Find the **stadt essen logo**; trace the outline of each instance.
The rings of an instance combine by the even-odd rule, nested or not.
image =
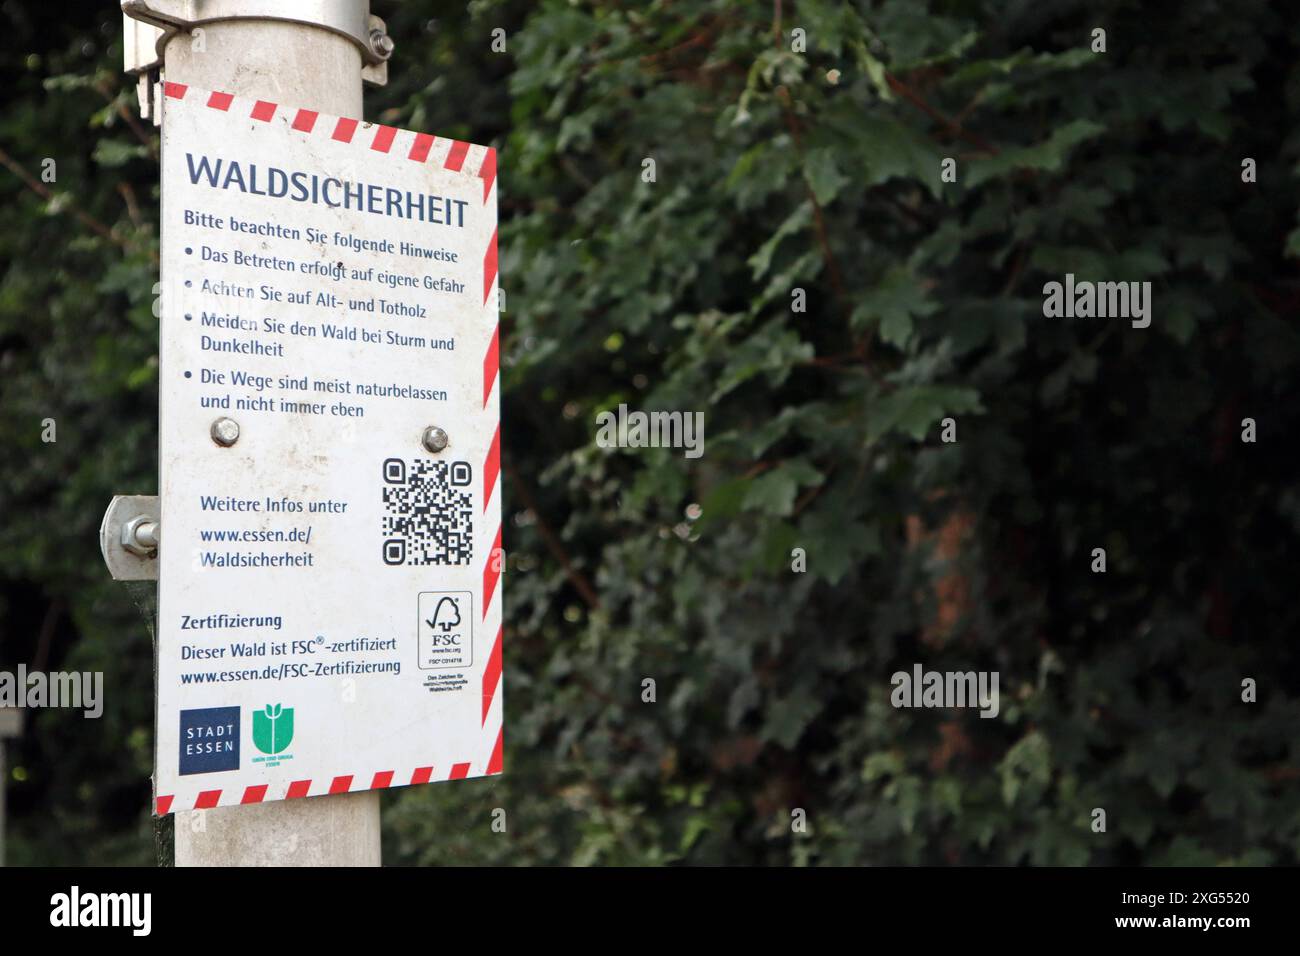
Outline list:
[[[255,763],[263,763],[269,766],[278,766],[282,761],[292,759],[292,755],[284,753],[292,741],[294,734],[294,707],[286,708],[277,703],[265,705],[262,709],[253,711],[252,732],[253,743],[264,756],[252,758]]]

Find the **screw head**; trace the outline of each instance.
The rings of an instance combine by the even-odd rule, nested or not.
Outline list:
[[[431,452],[436,453],[440,452],[446,448],[449,443],[449,436],[443,429],[435,426],[429,426],[423,431],[422,442],[425,448]]]
[[[225,447],[233,446],[238,440],[240,436],[240,426],[236,421],[228,417],[222,417],[214,420],[209,431],[213,441],[220,446]]]
[[[377,55],[384,59],[390,58],[395,48],[394,42],[389,34],[376,30],[371,32],[370,37],[371,48]]]

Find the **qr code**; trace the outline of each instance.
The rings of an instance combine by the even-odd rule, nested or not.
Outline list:
[[[447,462],[422,459],[406,460],[391,457],[383,463],[383,560],[390,565],[468,565],[472,559],[472,536],[471,465],[463,461]]]

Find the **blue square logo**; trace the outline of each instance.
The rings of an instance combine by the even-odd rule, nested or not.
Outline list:
[[[237,770],[240,765],[240,709],[234,706],[180,711],[179,775],[185,775]]]

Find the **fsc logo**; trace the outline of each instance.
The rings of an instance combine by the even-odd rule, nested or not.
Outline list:
[[[472,593],[467,591],[421,592],[418,598],[418,631],[419,667],[423,669],[458,668],[471,666],[473,662],[472,629],[473,620]]]

